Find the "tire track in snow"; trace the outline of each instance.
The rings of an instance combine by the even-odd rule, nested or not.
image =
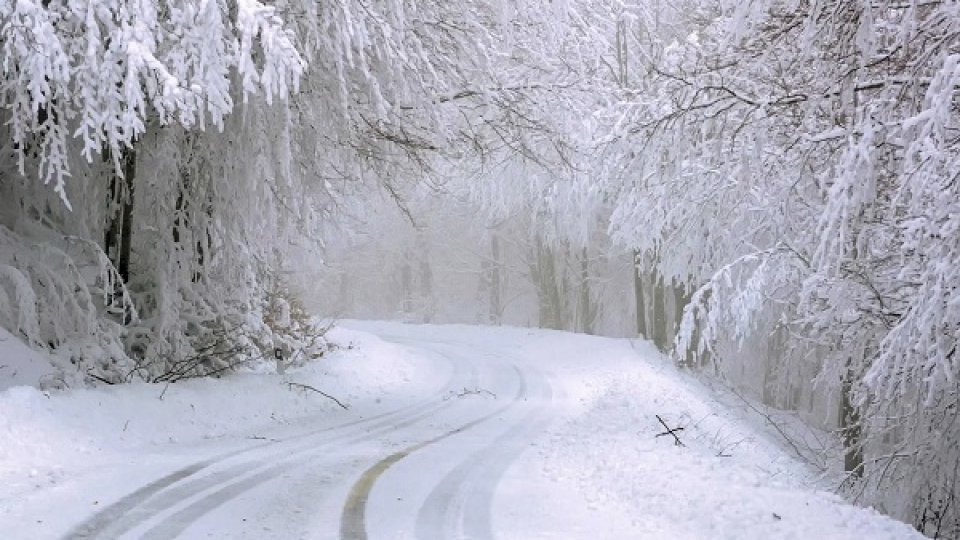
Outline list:
[[[208,493],[199,500],[192,501],[184,508],[165,518],[140,536],[141,540],[159,540],[177,537],[191,525],[208,513],[244,493],[251,490],[289,470],[300,468],[310,461],[318,454],[323,454],[333,447],[343,449],[375,439],[383,435],[395,432],[435,415],[444,406],[434,406],[422,413],[399,423],[392,422],[378,429],[345,441],[330,441],[315,447],[307,455],[303,453],[286,458],[280,462],[234,481],[239,476],[231,476],[227,481],[214,484],[215,490]],[[177,498],[174,504],[181,502],[182,498]],[[141,519],[137,524],[144,523]]]
[[[446,538],[492,539],[492,502],[496,487],[510,466],[527,447],[530,438],[522,435],[539,433],[552,421],[547,415],[548,407],[541,405],[520,418],[513,427],[496,438],[448,473],[431,491],[418,512],[415,528],[417,539]],[[545,383],[540,391],[539,400],[548,401],[554,396],[550,385],[541,376],[540,381]]]
[[[65,540],[75,540],[97,538],[115,538],[159,514],[202,492],[226,485],[263,466],[265,462],[276,462],[276,455],[297,456],[305,452],[327,448],[357,432],[350,432],[324,440],[321,444],[306,443],[287,450],[275,447],[270,454],[242,462],[221,470],[213,470],[215,466],[241,455],[278,443],[264,443],[193,464],[163,477],[135,491],[96,514],[76,527],[65,536]],[[374,438],[390,431],[389,426],[394,424],[397,411],[360,421],[330,428],[330,430],[357,427],[367,430],[356,439]],[[213,471],[207,475],[199,474],[208,470]]]
[[[262,443],[255,446],[216,456],[210,459],[197,462],[168,474],[139,488],[80,523],[64,536],[63,540],[80,540],[100,537],[110,526],[115,524],[145,500],[175,484],[198,474],[216,464],[233,457],[265,446],[270,443]]]
[[[525,375],[518,367],[514,366],[519,378],[519,389],[511,402],[498,408],[491,412],[431,439],[416,444],[394,453],[381,460],[366,470],[354,484],[350,491],[341,516],[340,540],[367,540],[366,521],[366,513],[369,496],[377,480],[392,466],[412,453],[470,429],[499,415],[516,406],[519,401],[527,394],[527,383]]]
[[[252,476],[260,479],[259,483],[247,480],[233,481],[280,454],[292,461],[302,453],[326,448],[351,436],[350,432],[322,441],[319,446],[309,441],[286,450],[277,446],[329,433],[354,428],[366,428],[365,433],[343,444],[356,444],[393,431],[430,416],[447,405],[428,400],[366,418],[353,420],[340,424],[293,435],[278,442],[261,443],[199,461],[168,474],[135,490],[77,525],[64,536],[62,540],[84,540],[98,538],[113,539],[201,492],[224,486],[202,500],[215,496],[221,500],[213,506],[208,500],[203,506],[212,509],[266,480],[257,473]],[[252,453],[271,446],[271,455],[259,457],[211,474],[195,478],[202,473],[237,456]],[[456,363],[455,368],[445,385],[441,395],[454,386],[452,382],[466,374],[469,384],[476,384],[478,373],[476,367]],[[234,484],[248,486],[245,490],[230,489]],[[194,521],[203,515],[190,512]],[[396,416],[405,421],[398,424]],[[278,469],[283,467],[271,467],[267,470]]]

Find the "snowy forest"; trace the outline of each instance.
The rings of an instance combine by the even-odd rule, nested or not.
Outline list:
[[[678,364],[836,436],[804,450],[844,469],[843,494],[940,538],[960,537],[960,403],[960,95],[960,4],[952,0],[343,0],[0,0],[0,145],[0,328],[53,358],[58,371],[41,382],[48,388],[175,380],[220,374],[249,362],[306,361],[325,352],[324,329],[337,317],[540,327],[651,340]]]

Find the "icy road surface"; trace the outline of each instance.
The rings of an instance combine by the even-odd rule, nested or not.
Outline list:
[[[642,343],[536,330],[353,322],[350,330],[336,330],[334,340],[353,346],[306,367],[283,374],[257,373],[171,385],[142,385],[46,394],[27,387],[12,388],[0,393],[0,539],[365,539],[512,539],[923,538],[911,528],[815,489],[814,475],[742,411],[730,408],[713,392],[677,370]],[[663,436],[655,414],[681,430],[684,447]],[[323,391],[350,405],[346,411],[315,391]]]

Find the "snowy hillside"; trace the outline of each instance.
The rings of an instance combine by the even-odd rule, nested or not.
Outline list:
[[[0,326],[0,391],[15,386],[32,386],[41,387],[54,376],[55,371],[49,359],[43,354],[27,347],[23,342]]]

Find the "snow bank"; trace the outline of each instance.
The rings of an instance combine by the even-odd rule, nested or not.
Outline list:
[[[117,453],[135,454],[145,447],[173,443],[187,444],[225,437],[239,437],[308,418],[335,417],[343,412],[337,404],[308,389],[289,386],[291,382],[311,386],[338,398],[347,405],[353,400],[375,401],[381,399],[423,395],[437,389],[448,367],[410,356],[405,349],[386,343],[371,335],[335,328],[328,336],[342,348],[315,362],[282,375],[271,373],[240,373],[219,379],[195,379],[167,385],[142,383],[53,393],[22,385],[0,392],[0,486],[6,491],[31,488],[60,481],[66,470],[79,471],[117,460]],[[20,365],[35,362],[28,351],[21,356],[9,356]]]
[[[39,386],[47,379],[54,376],[55,371],[48,357],[42,353],[32,350],[19,339],[0,326],[0,391],[17,386]]]
[[[554,367],[551,375],[568,400],[568,418],[549,431],[515,467],[514,471],[540,470],[540,487],[521,487],[515,478],[514,488],[566,495],[539,501],[541,516],[569,516],[570,523],[560,526],[575,535],[578,530],[595,538],[767,539],[771,538],[868,539],[924,538],[911,527],[870,510],[852,506],[838,496],[818,490],[818,474],[796,459],[774,433],[758,428],[758,419],[721,403],[730,398],[708,388],[658,354],[649,343],[553,333],[545,333],[521,346],[526,357]],[[516,530],[521,537],[538,537],[537,530],[557,530],[558,523],[538,524],[516,515],[503,524],[504,530]],[[658,436],[666,430],[657,419],[658,414],[671,428],[682,427],[677,433],[684,446],[678,446],[670,435]],[[501,515],[511,516],[510,508],[501,508]]]

